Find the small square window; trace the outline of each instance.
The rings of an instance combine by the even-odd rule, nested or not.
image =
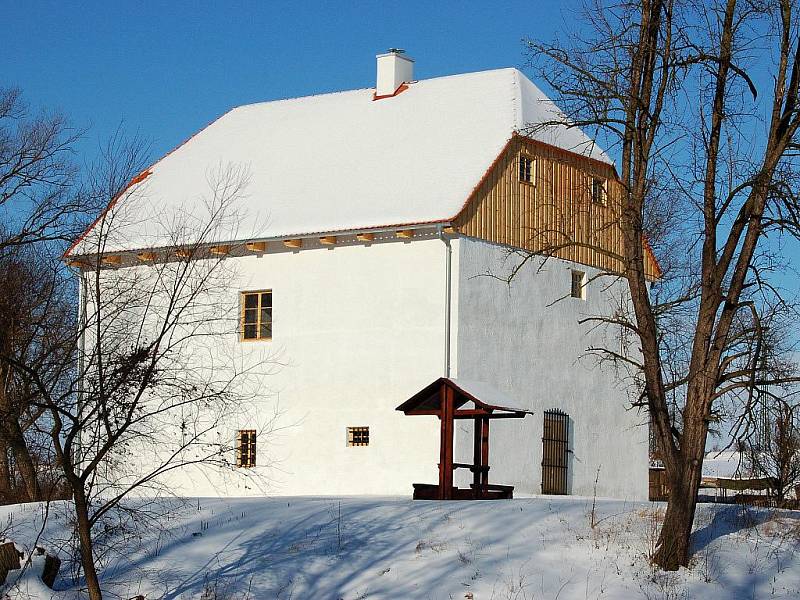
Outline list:
[[[236,447],[236,466],[243,468],[251,468],[256,466],[256,430],[240,430],[237,432]]]
[[[526,183],[534,183],[536,172],[536,163],[534,158],[524,155],[520,155],[519,160],[519,181]]]
[[[268,340],[272,338],[272,290],[254,292],[241,292],[241,305],[242,309],[240,334],[242,340],[250,341],[259,340]]]
[[[581,299],[585,299],[585,273],[577,270],[571,270],[571,297]]]
[[[347,446],[351,447],[358,446],[369,446],[369,427],[365,426],[361,426],[357,427],[347,427]]]
[[[594,177],[591,182],[591,198],[593,203],[603,205],[606,203],[607,191],[606,187],[607,183],[605,179]]]

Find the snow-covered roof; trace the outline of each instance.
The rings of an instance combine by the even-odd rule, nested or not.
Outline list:
[[[517,69],[509,68],[416,81],[394,97],[374,100],[371,88],[247,105],[232,109],[153,165],[145,178],[129,187],[108,213],[123,226],[104,243],[107,252],[171,245],[164,223],[174,224],[176,214],[199,217],[211,199],[213,183],[233,165],[246,172],[247,185],[242,191],[247,215],[214,233],[221,241],[294,236],[397,225],[450,221],[460,212],[466,200],[515,132],[529,129],[529,125],[562,119],[562,112]],[[579,129],[554,126],[529,134],[537,140],[610,163],[605,153]],[[95,251],[84,243],[74,250],[75,255]]]
[[[713,451],[706,454],[703,462],[702,475],[706,477],[736,478],[740,476],[744,470],[742,463],[742,457],[740,453],[735,451]]]

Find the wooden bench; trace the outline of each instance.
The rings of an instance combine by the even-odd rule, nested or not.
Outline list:
[[[471,484],[469,489],[453,487],[451,488],[453,500],[496,499],[513,499],[513,494],[514,486],[491,484]],[[413,499],[418,500],[435,500],[439,498],[439,486],[435,484],[413,483]]]

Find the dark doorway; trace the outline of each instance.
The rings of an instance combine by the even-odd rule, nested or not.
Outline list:
[[[542,494],[568,494],[568,465],[569,415],[557,409],[544,411],[542,470]]]

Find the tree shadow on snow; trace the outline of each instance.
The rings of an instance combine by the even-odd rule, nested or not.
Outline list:
[[[257,505],[260,515],[248,514],[247,526],[238,525],[236,533],[224,535],[225,526],[221,519],[218,532],[213,522],[202,538],[177,540],[160,554],[167,567],[148,575],[149,581],[166,592],[162,600],[175,600],[200,597],[207,583],[224,592],[221,597],[239,599],[246,590],[252,598],[354,598],[374,595],[401,598],[424,597],[448,597],[441,585],[463,585],[467,591],[480,566],[481,576],[496,572],[509,560],[507,540],[517,531],[520,517],[536,520],[552,515],[553,508],[543,513],[521,515],[519,511],[528,506],[526,501],[431,502],[394,499],[387,504],[386,500],[354,498],[286,499],[261,499]],[[492,527],[476,532],[481,548],[454,547],[455,541],[447,534],[457,537],[467,523],[475,523],[475,510],[492,513],[496,510],[505,517],[492,522]],[[521,548],[527,561],[548,548]],[[202,554],[202,562],[181,559],[187,552],[195,556]],[[408,572],[409,559],[420,565]]]
[[[691,549],[692,555],[701,552],[719,538],[759,526],[774,518],[776,514],[785,519],[800,520],[800,514],[796,511],[781,511],[777,514],[774,510],[761,508],[755,509],[746,505],[737,505],[723,505],[715,510],[713,517],[709,523],[692,533],[691,540]]]
[[[191,573],[180,572],[180,563],[173,569],[160,570],[158,578],[167,591],[162,600],[200,597],[205,585],[210,584],[220,590],[230,590],[230,597],[247,589],[256,597],[290,598],[297,587],[302,593],[302,597],[323,597],[340,598],[354,593],[352,581],[356,574],[388,572],[398,553],[415,551],[415,542],[408,541],[420,536],[410,534],[423,515],[417,506],[394,507],[389,519],[372,501],[343,500],[339,509],[339,500],[317,502],[318,509],[308,510],[308,501],[298,502],[299,513],[296,518],[277,523],[266,513],[259,526],[241,531],[214,550],[209,552],[203,563]],[[161,552],[162,556],[179,555],[191,546],[202,538],[176,540]],[[445,506],[433,503],[427,512],[444,512]],[[262,507],[268,509],[271,502],[280,507],[286,500],[262,502]],[[393,581],[393,590],[404,590],[404,584]],[[213,524],[212,530],[202,543],[213,543]],[[405,590],[410,594],[414,586]],[[130,564],[132,570],[138,565]]]

